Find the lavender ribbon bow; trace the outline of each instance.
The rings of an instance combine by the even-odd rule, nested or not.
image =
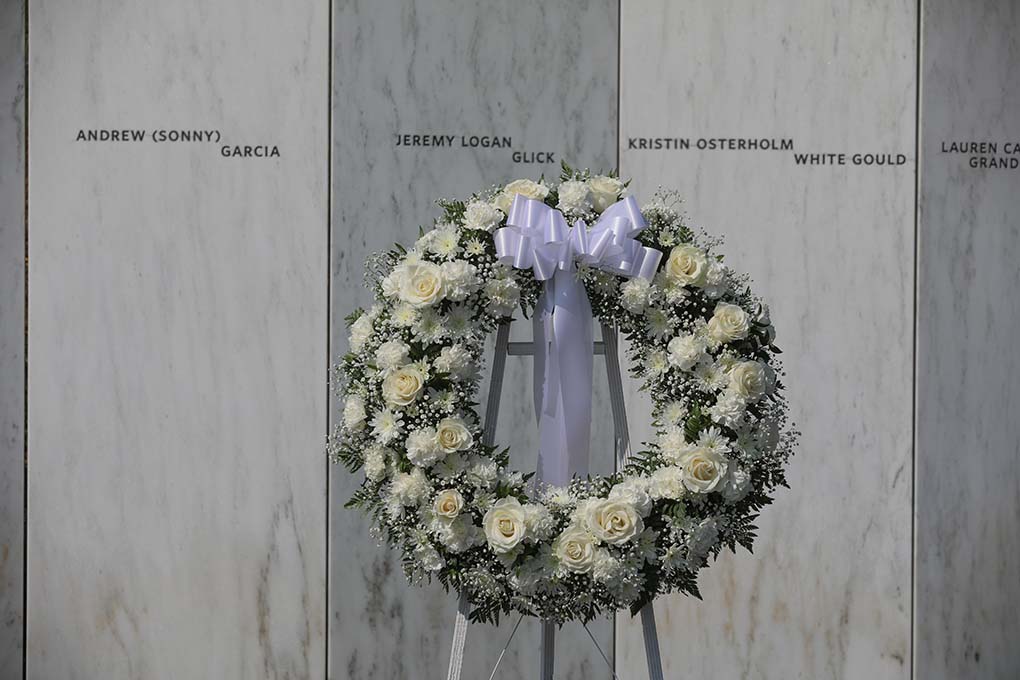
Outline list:
[[[653,278],[662,255],[661,251],[643,246],[633,237],[647,226],[635,199],[630,196],[611,205],[590,229],[580,218],[569,228],[562,213],[542,202],[516,195],[510,208],[506,227],[497,230],[494,235],[497,259],[518,269],[532,269],[536,280],[545,282],[533,319],[535,348],[534,399],[540,434],[540,444],[537,475],[539,480],[556,485],[566,485],[574,474],[582,476],[588,472],[593,360],[593,317],[586,291],[576,275],[576,262],[629,278]]]

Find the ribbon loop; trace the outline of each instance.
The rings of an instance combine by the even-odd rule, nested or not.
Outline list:
[[[634,198],[627,197],[609,206],[591,228],[580,218],[569,227],[562,213],[540,201],[516,195],[507,216],[507,226],[497,230],[493,236],[498,261],[518,269],[531,269],[535,279],[544,283],[534,317],[535,375],[534,398],[540,433],[538,479],[550,484],[566,485],[574,474],[587,474],[591,415],[593,352],[592,313],[585,289],[576,275],[577,262],[628,278],[653,278],[662,256],[661,251],[641,245],[635,238],[647,225]]]

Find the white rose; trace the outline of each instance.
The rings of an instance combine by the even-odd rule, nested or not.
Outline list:
[[[472,377],[475,371],[471,353],[458,343],[453,345],[444,347],[434,362],[436,370],[462,380]]]
[[[406,406],[413,402],[423,392],[425,381],[425,374],[421,367],[415,364],[409,364],[392,371],[382,382],[382,394],[387,403],[392,406]]]
[[[406,269],[401,277],[399,295],[400,299],[413,307],[419,308],[432,305],[444,299],[445,291],[441,268],[437,265],[426,262],[419,262],[414,264],[407,265]]]
[[[413,464],[420,467],[429,467],[444,457],[446,453],[438,444],[436,432],[433,428],[423,428],[413,431],[408,435],[405,446],[408,460]]]
[[[399,340],[394,339],[382,343],[376,351],[375,355],[375,359],[377,367],[384,370],[394,369],[407,363],[409,358],[409,348],[407,344]]]
[[[513,497],[508,497],[496,501],[493,505],[485,514],[483,520],[483,526],[488,544],[495,554],[505,554],[511,551],[524,539],[526,531],[525,520],[525,511],[517,499]]]
[[[774,371],[766,364],[756,361],[743,361],[733,366],[729,372],[729,390],[750,402],[756,402],[771,391],[774,385]]]
[[[668,277],[673,281],[681,285],[703,286],[708,267],[708,262],[703,251],[690,244],[683,244],[675,247],[671,250],[666,263],[665,270]]]
[[[362,314],[351,326],[350,331],[349,342],[351,351],[355,352],[359,352],[370,337],[373,331],[372,322],[371,318],[367,314]]]
[[[620,289],[621,293],[620,303],[623,308],[632,313],[640,313],[647,305],[650,298],[651,288],[651,284],[649,280],[644,278],[633,278],[622,284]]]
[[[614,486],[607,497],[611,500],[620,500],[632,506],[642,517],[647,516],[652,507],[652,499],[648,491],[648,480],[644,478],[631,478]]]
[[[500,225],[503,219],[503,213],[491,204],[481,201],[476,200],[468,203],[466,207],[464,218],[465,226],[470,229],[482,230],[490,232]]]
[[[439,493],[433,503],[433,509],[438,516],[450,519],[456,518],[464,507],[464,499],[461,493],[455,489],[446,489]]]
[[[595,210],[601,213],[618,200],[624,188],[623,184],[619,179],[602,175],[591,177],[588,182],[592,197]]]
[[[667,346],[669,363],[685,371],[689,370],[707,357],[705,344],[702,339],[694,335],[677,336],[670,340]]]
[[[685,488],[683,482],[683,472],[681,468],[672,466],[657,469],[650,477],[649,492],[653,499],[679,500],[685,493]]]
[[[462,301],[477,289],[479,282],[477,275],[477,267],[463,260],[456,260],[442,264],[441,273],[446,292],[446,298],[455,301]]]
[[[466,450],[472,446],[473,442],[473,438],[464,421],[458,418],[447,418],[440,421],[436,430],[436,440],[439,446],[444,452],[449,453]]]
[[[576,573],[588,573],[592,569],[595,550],[594,537],[586,531],[576,526],[571,526],[566,529],[553,541],[552,548],[553,555],[558,559],[560,564],[567,570]]]
[[[705,447],[698,446],[692,449],[681,458],[680,464],[684,486],[689,490],[695,493],[708,493],[717,489],[723,481],[727,471],[728,461],[723,455]]]
[[[529,179],[518,179],[507,184],[500,194],[494,199],[495,206],[500,209],[503,213],[508,213],[511,204],[515,196],[519,194],[527,198],[539,200],[544,200],[549,193],[549,189],[543,184],[535,182]]]
[[[564,212],[585,213],[591,210],[592,206],[592,197],[589,190],[589,186],[584,182],[572,180],[560,184],[558,190],[558,202],[557,207]]]
[[[727,303],[720,303],[716,306],[712,318],[708,321],[707,330],[710,338],[714,341],[721,344],[745,338],[748,334],[750,320],[748,314],[739,306]]]
[[[634,507],[625,501],[614,499],[599,500],[590,504],[585,508],[584,521],[587,528],[595,538],[610,544],[617,545],[627,542],[643,529],[643,522]]]
[[[344,424],[351,430],[359,430],[364,426],[367,416],[364,401],[359,395],[350,395],[346,400],[343,412]]]

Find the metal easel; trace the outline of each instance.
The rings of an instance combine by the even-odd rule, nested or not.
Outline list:
[[[602,323],[602,341],[594,342],[594,354],[605,356],[614,426],[614,444],[617,469],[624,465],[630,452],[628,431],[618,349],[618,337],[615,328]],[[497,331],[483,434],[483,444],[493,445],[501,394],[502,384],[507,356],[534,356],[534,344],[530,342],[509,342],[509,323],[500,325]],[[650,601],[640,612],[649,680],[663,680],[660,654],[653,606]],[[462,596],[458,604],[447,680],[460,680],[470,607],[466,597]],[[555,624],[542,621],[540,680],[553,680],[555,631]],[[489,677],[492,679],[521,622],[519,618]],[[589,631],[587,631],[608,665],[610,663]],[[610,666],[614,678],[618,677],[614,669]]]

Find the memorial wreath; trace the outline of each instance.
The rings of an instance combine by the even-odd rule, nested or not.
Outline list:
[[[785,480],[784,469],[799,434],[789,424],[769,308],[749,290],[747,277],[733,272],[716,252],[720,242],[688,227],[676,192],[661,190],[641,209],[620,178],[565,167],[558,182],[522,179],[475,194],[469,201],[438,201],[444,215],[408,249],[399,245],[368,260],[366,276],[376,303],[349,316],[349,351],[334,370],[343,415],[328,441],[329,456],[365,478],[347,505],[368,512],[381,536],[402,553],[405,573],[414,581],[433,577],[469,598],[472,620],[493,621],[512,610],[554,621],[589,620],[603,612],[640,608],[660,594],[678,591],[698,596],[697,572],[723,548],[752,547],[757,514]],[[530,474],[510,469],[508,448],[485,445],[476,401],[486,339],[518,310],[532,317],[536,336],[536,401],[541,437],[538,470]],[[625,338],[631,373],[651,397],[655,440],[645,443],[613,476],[586,475],[591,406],[593,318],[615,329]]]

